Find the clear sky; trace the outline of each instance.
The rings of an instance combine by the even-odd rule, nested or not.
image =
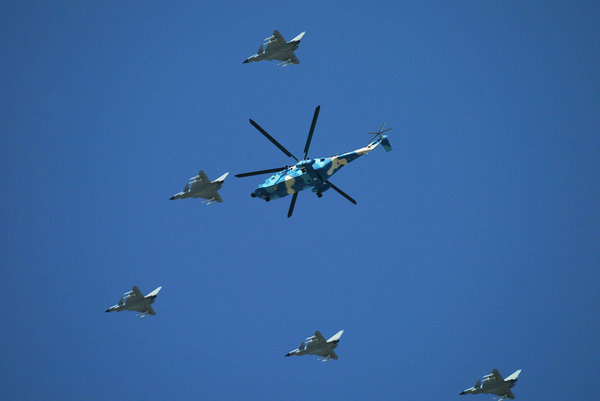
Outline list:
[[[459,400],[491,400],[491,396],[457,395],[495,367],[505,375],[524,369],[513,392],[522,400],[588,400],[597,398],[600,319],[600,4],[596,1],[451,1],[429,2],[371,1],[335,2],[306,0],[301,2],[101,1],[88,2],[8,1],[0,3],[0,183],[2,189],[0,259],[0,399],[5,400]],[[358,201],[357,207],[330,190],[320,200],[308,190],[300,193],[293,218],[286,218],[290,197],[268,203],[248,196],[265,176],[237,179],[232,174],[292,163],[247,122],[254,118],[294,154],[301,155],[315,106],[322,105],[309,155],[320,158],[362,147],[383,122],[388,122],[393,153],[379,148],[341,170],[331,180]],[[302,64],[281,68],[273,62],[242,64],[275,28],[288,39],[307,31],[296,54]],[[199,200],[168,201],[201,168],[213,179],[227,171],[232,172],[220,193],[225,203],[205,207]],[[336,361],[321,363],[314,357],[282,357],[318,328],[327,337],[344,328]],[[145,292],[164,286],[154,306],[158,316],[140,319],[132,312],[104,314],[135,283]]]

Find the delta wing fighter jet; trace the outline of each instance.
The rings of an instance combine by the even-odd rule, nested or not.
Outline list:
[[[313,336],[306,338],[306,342],[303,341],[300,345],[298,349],[289,352],[284,356],[288,357],[293,355],[300,356],[308,354],[321,356],[320,360],[324,362],[333,359],[338,359],[337,354],[332,350],[337,347],[339,340],[343,333],[343,329],[327,340],[323,336],[317,329]]]
[[[273,35],[265,39],[266,42],[260,46],[257,53],[246,59],[243,63],[255,62],[265,60],[277,60],[281,61],[278,65],[286,66],[289,64],[298,64],[300,63],[293,51],[297,49],[301,40],[305,33],[304,31],[287,43],[278,30],[274,30]]]
[[[460,395],[469,394],[476,394],[483,393],[496,395],[496,399],[500,401],[506,398],[514,399],[515,397],[511,390],[511,389],[515,384],[520,373],[521,373],[521,369],[517,370],[505,379],[501,375],[497,369],[493,369],[492,373],[483,377],[483,381],[479,380],[474,384],[476,385],[461,392]]]
[[[190,178],[190,182],[186,184],[182,192],[177,193],[170,198],[170,200],[190,198],[203,198],[206,205],[216,202],[222,203],[224,201],[220,196],[217,191],[221,188],[224,181],[228,175],[228,172],[211,182],[203,170],[200,170],[197,176]]]
[[[118,304],[108,308],[105,312],[133,311],[141,312],[136,316],[143,317],[147,315],[157,315],[151,305],[155,300],[162,287],[157,288],[145,296],[142,293],[137,286],[133,286],[131,291],[124,293]]]

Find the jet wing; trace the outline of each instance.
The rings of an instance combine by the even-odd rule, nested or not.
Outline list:
[[[492,373],[493,377],[496,382],[503,383],[504,381],[504,379],[500,373],[497,369],[493,369]]]
[[[211,182],[203,170],[200,170],[197,176],[192,178],[195,180],[194,184],[198,183],[201,184],[207,184]]]
[[[299,60],[295,55],[293,51],[282,51],[275,56],[273,57],[277,60],[286,62],[294,64],[300,64]]]
[[[195,190],[199,190],[206,185],[212,183],[202,169],[200,170],[195,178],[194,176],[194,181],[192,184],[192,189]]]
[[[268,45],[267,50],[270,51],[275,50],[287,44],[287,43],[283,37],[278,30],[274,30],[274,31],[271,37],[268,42]]]
[[[216,190],[212,195],[212,197],[215,201],[220,203],[224,201],[223,200],[220,196]]]
[[[209,204],[215,202],[219,202],[219,203],[223,202],[223,200],[220,196],[217,191],[214,191],[210,192],[205,192],[201,194],[201,198],[205,199],[204,203]]]
[[[504,388],[500,389],[495,389],[488,392],[490,393],[497,396],[505,398],[514,399],[515,397],[511,390],[508,388]]]
[[[142,301],[134,306],[129,308],[129,310],[145,313],[148,309],[148,305]]]
[[[297,58],[293,52],[291,52],[291,56],[290,57],[291,63],[295,64],[299,64],[300,63],[298,58]]]
[[[132,292],[133,294],[128,297],[130,298],[134,298],[143,299],[144,297],[143,293],[140,290],[137,286],[133,286],[132,288]]]
[[[153,309],[151,305],[144,303],[140,303],[130,309],[137,312],[144,313],[152,315],[156,315],[156,313],[154,309]]]
[[[198,174],[199,179],[203,182],[201,183],[210,183],[210,181],[209,179],[203,170],[200,170]]]
[[[321,333],[317,330],[316,332],[315,330],[314,336],[317,341],[324,344],[327,344],[327,341]],[[325,356],[324,354],[323,356]]]
[[[336,359],[337,361],[338,357],[337,354],[332,350],[328,350],[326,349],[319,352],[314,353],[324,358]]]

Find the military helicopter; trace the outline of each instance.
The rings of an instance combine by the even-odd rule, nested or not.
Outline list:
[[[293,195],[288,212],[288,218],[292,216],[298,194],[302,190],[312,187],[312,191],[320,198],[323,192],[331,188],[351,202],[357,204],[355,200],[328,180],[328,179],[342,167],[359,157],[366,154],[381,144],[386,151],[393,150],[387,136],[382,134],[392,129],[385,129],[384,123],[379,131],[368,133],[376,136],[365,147],[346,153],[323,158],[313,159],[308,158],[308,152],[321,106],[317,106],[315,110],[304,150],[304,159],[300,160],[290,152],[270,135],[258,124],[250,118],[250,123],[285,154],[296,160],[296,164],[292,166],[287,166],[238,174],[235,177],[244,177],[270,173],[275,173],[256,188],[250,196],[262,198],[268,202],[273,199],[281,198],[288,195]]]

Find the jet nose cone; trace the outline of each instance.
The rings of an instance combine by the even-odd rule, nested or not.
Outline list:
[[[242,62],[244,63],[249,63],[249,60],[247,59]]]
[[[168,200],[174,200],[175,198],[175,196],[173,196]]]
[[[286,357],[290,357],[291,355],[292,354],[288,353],[284,356]]]
[[[110,312],[110,309],[106,309],[108,310],[105,310],[105,312]]]

